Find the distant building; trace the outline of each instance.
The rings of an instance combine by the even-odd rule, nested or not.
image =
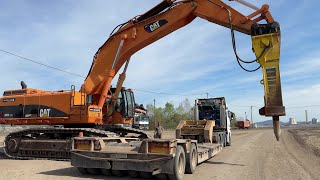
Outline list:
[[[318,122],[319,121],[315,118],[312,119],[312,124],[317,124]]]
[[[295,118],[289,118],[289,123],[290,125],[294,125],[298,123],[297,122]]]

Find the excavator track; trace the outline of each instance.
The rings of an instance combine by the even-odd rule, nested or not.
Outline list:
[[[125,127],[114,125],[107,125],[103,128],[107,131],[113,132],[123,136],[129,134],[127,133],[139,134],[140,136],[140,138],[150,138],[152,137],[145,132],[145,131],[129,127]]]
[[[112,125],[106,125],[98,129],[96,128],[32,128],[13,132],[6,136],[4,143],[5,146],[4,151],[6,155],[10,158],[15,159],[42,159],[65,160],[70,160],[71,138],[78,136],[81,131],[84,136],[91,137],[89,136],[100,137],[114,137],[119,135],[124,136],[130,133],[139,134],[139,138],[149,138],[148,134],[143,131],[132,128]]]
[[[6,136],[4,143],[5,146],[4,149],[5,154],[10,158],[17,159],[43,159],[66,160],[70,160],[71,138],[79,135],[80,132],[82,132],[84,136],[112,137],[117,136],[117,134],[109,131],[102,130],[91,128],[32,128],[19,131],[13,132]]]

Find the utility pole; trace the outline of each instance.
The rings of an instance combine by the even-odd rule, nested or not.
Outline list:
[[[245,122],[247,119],[247,113],[245,111]]]
[[[208,99],[208,97],[209,93],[206,93]]]
[[[156,100],[154,98],[153,102],[154,100],[154,128],[156,128],[156,105],[155,107]]]
[[[250,106],[251,110],[251,125],[253,128],[253,121],[252,108],[254,106]]]

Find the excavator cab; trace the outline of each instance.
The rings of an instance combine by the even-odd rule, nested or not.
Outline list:
[[[119,94],[117,99],[113,102],[109,99],[106,99],[106,100],[103,107],[103,121],[107,124],[119,125],[124,126],[131,126],[135,113],[135,107],[134,109],[135,102],[134,95],[131,89],[128,89],[122,88]],[[109,94],[107,94],[111,96],[115,93],[116,89],[117,88],[110,88]],[[114,103],[114,107],[112,104]]]
[[[122,88],[121,92],[120,92],[116,101],[115,108],[114,110],[117,112],[119,112],[123,117],[132,118],[134,117],[134,107],[135,103],[134,96],[133,92],[129,89]],[[114,93],[116,88],[111,88],[111,92]],[[106,101],[105,105],[109,104],[108,103],[108,101]]]

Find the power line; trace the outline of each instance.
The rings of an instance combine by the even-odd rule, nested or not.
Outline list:
[[[157,92],[144,90],[131,88],[134,89],[132,90],[143,92],[155,94],[171,95],[176,96],[195,96],[204,95],[207,93],[195,94],[173,94],[169,93]]]
[[[22,56],[8,51],[1,49],[0,50],[1,51],[5,53],[19,58],[22,59],[38,64],[52,69],[66,73],[76,76],[80,77],[85,78],[85,77],[71,72],[60,69],[49,65],[47,65],[38,61],[28,58]]]
[[[307,106],[303,106],[291,107],[285,107],[285,109],[301,108],[307,108],[316,107],[320,107],[320,105],[311,105]],[[248,105],[236,105],[230,104],[230,106],[238,107],[249,108],[252,106]],[[253,106],[251,107],[260,108],[257,106]]]
[[[299,108],[305,108],[316,107],[320,107],[320,105],[308,105],[310,106],[305,106],[291,107],[286,107],[286,109]]]
[[[44,66],[48,68],[49,68],[62,72],[70,74],[76,76],[80,77],[85,78],[84,76],[67,71],[66,71],[62,69],[56,68],[56,67],[45,64],[36,60],[25,57],[12,52],[7,51],[2,49],[0,49],[0,51],[1,51],[7,54],[17,57],[21,59],[26,60],[30,62]],[[146,90],[137,89],[131,88],[137,91],[145,92],[148,93],[157,94],[181,96],[195,96],[207,94],[208,93],[194,94],[175,94],[159,92],[150,91]]]
[[[246,105],[237,105],[229,104],[229,106],[241,107],[246,108],[250,108],[252,106],[252,107],[259,108],[259,106]]]

